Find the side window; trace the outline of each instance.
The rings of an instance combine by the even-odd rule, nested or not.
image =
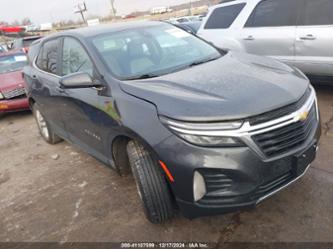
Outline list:
[[[218,8],[213,11],[210,16],[206,23],[205,28],[206,29],[224,29],[229,28],[234,21],[245,6],[245,3],[241,4],[237,4],[229,6],[223,7]]]
[[[94,67],[92,62],[90,58],[80,43],[76,40],[72,38],[65,38],[64,40],[63,49],[62,70],[62,76],[78,72],[86,72],[90,74],[92,77],[93,73],[93,69]]]
[[[298,11],[299,5],[298,7],[299,0],[265,0],[260,2],[254,10],[245,25],[245,27],[266,27],[289,26],[296,26],[296,23],[298,15]]]
[[[42,70],[53,74],[57,74],[57,68],[58,52],[59,42],[56,38],[55,40],[51,40],[44,43],[42,48],[39,53],[37,60],[37,66]]]
[[[304,16],[303,21],[298,25],[332,25],[333,23],[333,1],[331,0],[306,0]]]

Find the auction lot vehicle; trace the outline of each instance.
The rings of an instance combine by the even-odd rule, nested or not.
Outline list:
[[[186,31],[192,34],[196,34],[199,29],[201,25],[201,21],[196,21],[192,22],[176,23],[172,23],[173,25]]]
[[[333,52],[332,48],[333,40],[333,0],[255,0],[251,1],[237,0],[221,4],[211,9],[205,21],[198,32],[199,36],[214,43],[217,47],[272,57],[300,69],[316,82],[332,82],[333,76]]]
[[[25,53],[21,52],[17,53],[8,52],[6,53],[1,53],[0,56],[0,115],[5,113],[18,111],[25,110],[29,110],[29,106],[28,99],[26,95],[25,87],[25,83],[22,77],[22,71],[23,67],[27,64],[27,58]]]
[[[127,174],[132,170],[147,218],[155,224],[173,217],[174,207],[179,207],[183,214],[190,218],[206,215],[220,214],[254,206],[301,177],[315,158],[320,132],[319,114],[315,92],[305,75],[300,71],[269,58],[219,50],[208,43],[170,24],[157,22],[136,22],[67,31],[47,37],[32,47],[28,58],[34,58],[23,71],[28,85],[28,96],[41,134],[48,143],[54,144],[64,139],[75,144],[104,163],[114,168],[121,174]]]
[[[11,49],[14,51],[16,51],[20,50],[27,53],[29,50],[30,45],[37,40],[41,39],[43,37],[41,36],[30,36],[26,37],[17,39],[14,41]]]

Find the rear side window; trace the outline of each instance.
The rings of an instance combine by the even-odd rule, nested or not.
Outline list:
[[[333,24],[333,1],[331,0],[306,0],[304,16],[301,21],[300,25],[329,25]]]
[[[53,74],[57,74],[57,65],[58,55],[59,41],[57,40],[52,40],[44,43],[42,49],[41,49],[37,59],[36,65],[42,70]]]
[[[205,28],[206,29],[224,29],[229,28],[244,7],[245,3],[241,4],[237,4],[229,6],[223,7],[218,8],[213,11],[210,16],[206,23]]]
[[[298,14],[299,0],[265,0],[260,2],[254,10],[248,20],[245,27],[265,27],[286,26],[296,26],[296,23]],[[316,1],[318,0],[313,0]]]

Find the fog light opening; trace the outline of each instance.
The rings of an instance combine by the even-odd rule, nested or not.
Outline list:
[[[205,195],[207,191],[206,190],[206,185],[203,177],[197,170],[194,174],[193,182],[193,186],[194,200],[196,202],[203,198]]]

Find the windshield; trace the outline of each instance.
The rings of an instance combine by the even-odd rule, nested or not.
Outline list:
[[[27,66],[27,58],[25,54],[16,54],[12,55],[0,56],[0,74],[16,71],[21,70],[26,64]]]
[[[92,42],[112,73],[124,80],[155,77],[161,75],[173,72],[192,66],[222,57],[216,49],[205,42],[182,30],[168,24],[162,24],[157,26],[151,26],[146,28],[132,29],[106,34],[93,38]]]

